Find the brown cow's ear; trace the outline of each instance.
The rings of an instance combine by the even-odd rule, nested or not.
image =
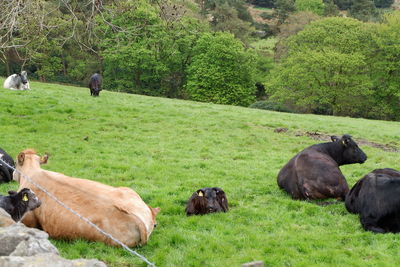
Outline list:
[[[155,215],[157,215],[160,211],[161,210],[160,207],[155,207],[157,208],[152,208],[152,210],[153,210]]]
[[[46,164],[48,160],[49,156],[46,152],[46,154],[40,158],[40,164]]]
[[[18,156],[17,158],[18,164],[18,165],[22,166],[24,162],[25,158],[25,153],[21,152]]]

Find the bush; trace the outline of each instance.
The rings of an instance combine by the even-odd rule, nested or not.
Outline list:
[[[264,101],[258,101],[250,105],[249,108],[261,109],[268,110],[283,112],[294,113],[294,111],[287,107],[283,104],[274,102],[270,100],[266,100]]]
[[[193,50],[194,57],[187,71],[187,81],[186,88],[191,99],[197,101],[236,105],[248,106],[255,98],[255,77],[256,65],[254,64],[255,56],[245,49],[242,43],[238,40],[234,38],[232,34],[220,32],[214,34],[208,33],[203,34],[198,41]]]

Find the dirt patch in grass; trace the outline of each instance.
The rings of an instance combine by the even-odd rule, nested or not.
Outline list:
[[[306,136],[311,138],[315,140],[322,141],[330,142],[331,141],[331,137],[332,135],[316,132],[312,132],[306,131],[305,132],[301,131],[290,132],[288,128],[276,128],[275,127],[274,132],[278,133],[282,133],[293,134],[296,136]],[[364,145],[373,147],[381,149],[385,151],[392,152],[400,152],[400,148],[398,147],[394,144],[382,144],[363,139],[357,139],[356,142],[360,145]]]
[[[363,139],[357,139],[356,142],[360,145],[364,145],[373,147],[381,149],[385,151],[392,152],[400,152],[400,149],[394,145],[390,144],[381,144],[373,142]],[[321,141],[331,141],[331,135],[315,132],[311,132],[305,131],[307,132],[296,132],[295,136],[307,136],[312,138],[313,139]]]

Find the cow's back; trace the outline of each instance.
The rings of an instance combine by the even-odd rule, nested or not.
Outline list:
[[[150,209],[134,191],[128,188],[120,189],[100,183],[94,181],[70,177],[57,173],[43,170],[32,177],[36,180],[61,201],[81,215],[87,218],[102,229],[129,246],[133,246],[146,243],[152,229],[152,219]],[[112,245],[116,245],[113,241],[103,235],[96,230],[77,216],[64,208],[51,199],[41,191],[34,189],[38,196],[42,201],[42,206],[31,213],[23,222],[29,225],[40,227],[49,234],[52,238],[63,238],[70,239],[83,238],[95,241],[101,241]],[[146,206],[147,210],[143,207]]]
[[[295,199],[316,199],[335,198],[344,199],[349,189],[345,178],[341,172],[337,163],[333,160],[331,156],[319,150],[317,146],[312,146],[303,150],[294,157],[283,167],[278,176],[278,183],[280,187],[285,189]]]

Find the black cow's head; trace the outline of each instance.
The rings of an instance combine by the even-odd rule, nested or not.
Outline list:
[[[224,212],[228,211],[228,202],[225,193],[222,189],[217,187],[211,188],[204,188],[200,189],[193,193],[187,204],[186,213],[188,216],[193,215],[204,214],[223,211]]]
[[[331,138],[332,141],[338,143],[342,150],[341,161],[340,159],[341,165],[347,164],[358,163],[363,163],[366,161],[367,157],[365,153],[360,149],[354,140],[352,140],[351,136],[347,134],[344,134],[341,139],[333,135]]]
[[[31,189],[27,188],[23,188],[22,190],[18,192],[14,191],[8,191],[9,195],[13,197],[15,201],[19,203],[19,205],[26,207],[28,211],[33,210],[37,208],[41,205],[41,202],[36,195]]]

